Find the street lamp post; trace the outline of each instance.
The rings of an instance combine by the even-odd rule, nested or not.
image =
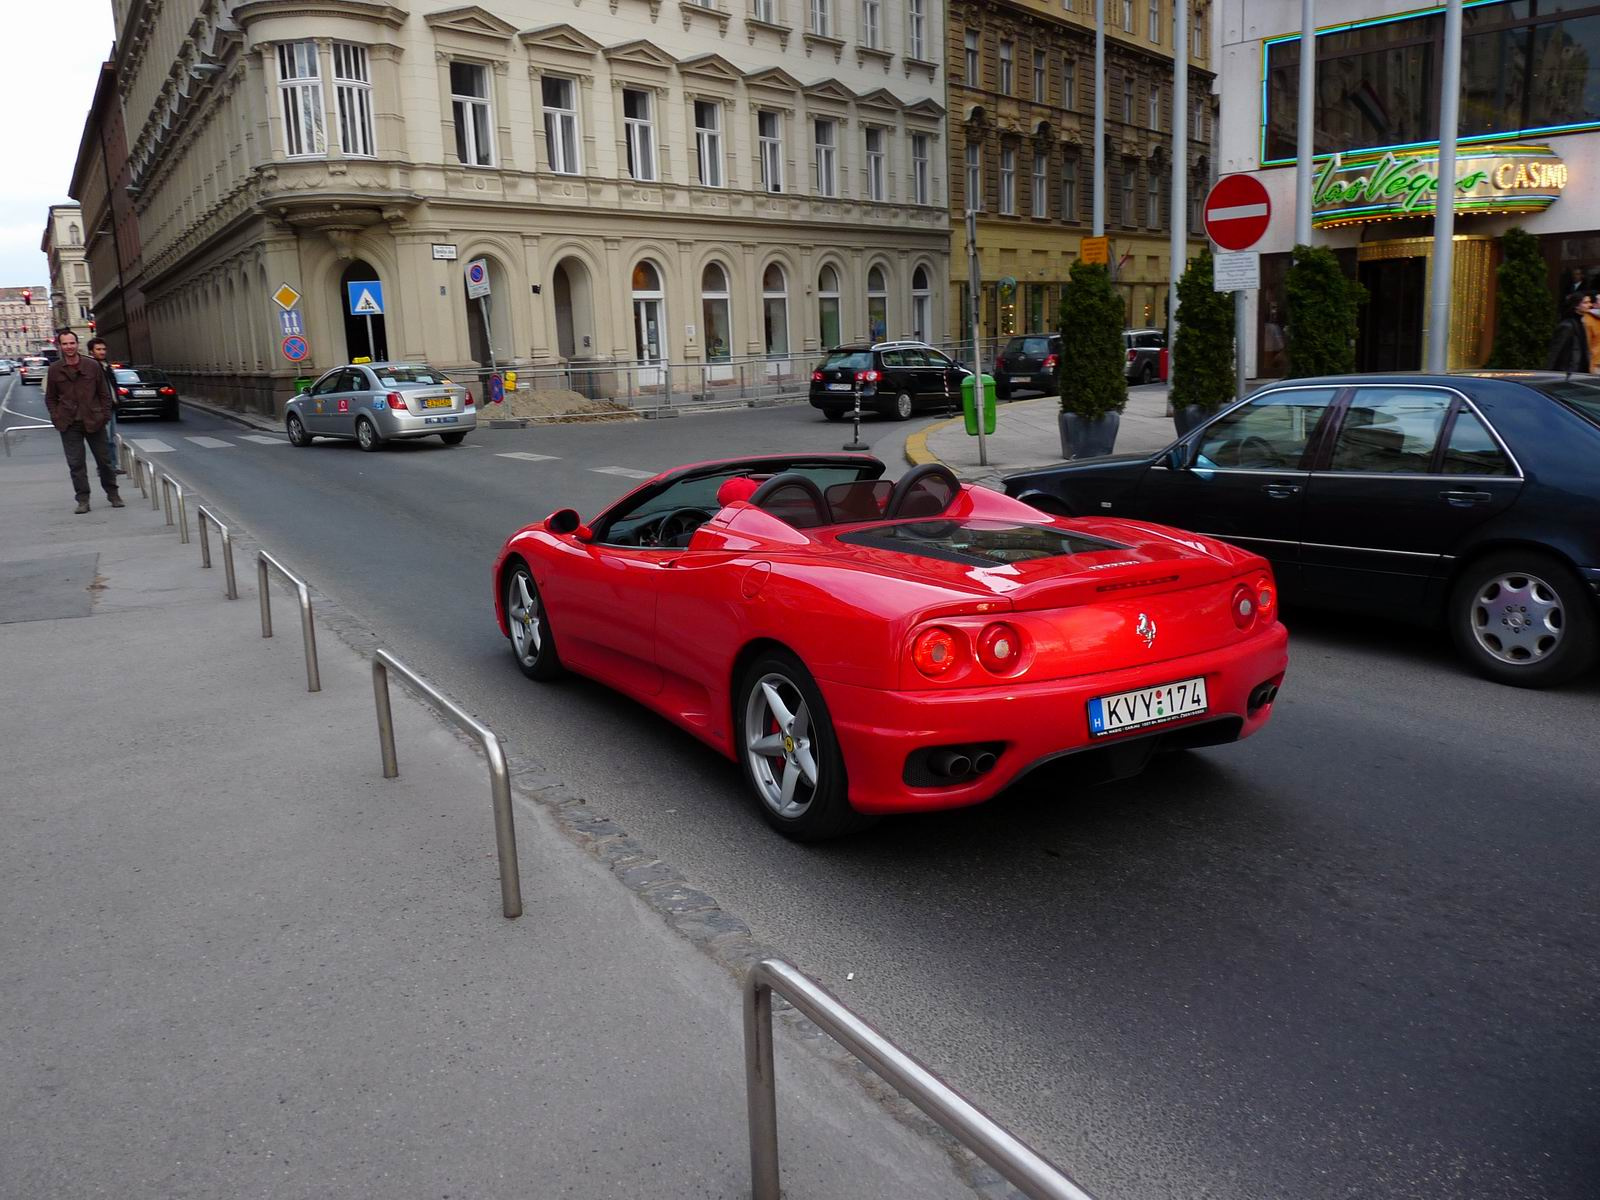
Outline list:
[[[1104,159],[1105,128],[1104,105],[1105,81],[1105,0],[1096,0],[1095,15],[1096,30],[1095,41],[1093,134],[1092,235],[1097,238],[1103,237],[1105,230],[1105,191],[1106,179]]]
[[[1188,0],[1176,0],[1173,7],[1174,93],[1172,115],[1171,207],[1170,276],[1167,329],[1168,377],[1171,381],[1176,358],[1176,335],[1178,327],[1178,282],[1186,265],[1187,235],[1187,191],[1188,11]]]
[[[1447,0],[1444,33],[1444,57],[1441,83],[1438,176],[1431,285],[1427,369],[1433,372],[1447,372],[1450,304],[1453,280],[1453,236],[1462,38],[1462,0]]]
[[[1301,0],[1301,26],[1299,71],[1298,76],[1296,190],[1294,234],[1296,245],[1310,245],[1312,233],[1312,163],[1314,151],[1316,30],[1315,25],[1315,0]]]

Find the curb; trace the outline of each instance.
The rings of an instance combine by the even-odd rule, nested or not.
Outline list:
[[[195,408],[209,415],[230,421],[260,432],[281,432],[278,425],[257,414],[246,414],[207,402],[184,397],[180,397],[180,404]]]
[[[917,466],[944,461],[927,446],[930,436],[964,419],[960,417],[954,417],[928,427],[907,437],[904,446],[904,455],[909,465]]]

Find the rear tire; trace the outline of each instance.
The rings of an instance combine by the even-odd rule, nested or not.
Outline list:
[[[375,427],[370,420],[365,417],[360,417],[356,422],[355,429],[357,442],[360,449],[366,452],[374,452],[381,448],[381,441]]]
[[[996,383],[996,397],[997,401],[1009,401],[1012,395],[1010,386]]]
[[[314,437],[305,430],[301,417],[291,412],[286,419],[286,431],[289,441],[292,446],[303,448],[311,445]]]
[[[891,415],[897,420],[903,421],[908,420],[913,416],[915,406],[913,397],[907,392],[900,392],[894,397]]]
[[[1471,564],[1462,574],[1452,592],[1446,614],[1451,633],[1462,655],[1486,678],[1513,686],[1541,689],[1567,682],[1587,670],[1595,661],[1597,642],[1595,603],[1582,582],[1565,565],[1552,556],[1531,549],[1500,551]]]
[[[831,408],[821,410],[826,420],[833,422],[842,421],[846,414],[846,410]]]
[[[1139,380],[1140,384],[1148,384],[1154,382],[1157,374],[1155,365],[1147,362],[1142,369],[1140,373]]]
[[[774,650],[752,662],[741,677],[735,696],[733,740],[746,781],[763,818],[783,836],[802,843],[840,836],[871,824],[873,819],[850,807],[844,761],[822,696],[806,666],[786,651]]]
[[[513,654],[522,673],[530,679],[547,682],[561,677],[566,672],[560,660],[539,591],[526,564],[518,562],[506,576],[502,598],[511,632],[510,639]]]
[[[443,443],[448,446],[454,446],[462,444],[467,435],[463,430],[454,432],[442,433],[440,436]]]

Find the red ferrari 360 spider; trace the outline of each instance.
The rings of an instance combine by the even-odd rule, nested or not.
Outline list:
[[[765,818],[788,837],[814,839],[840,834],[876,814],[967,805],[988,799],[1032,767],[1066,754],[1094,754],[1110,777],[1135,773],[1156,750],[1227,743],[1251,735],[1267,721],[1288,662],[1270,567],[1257,555],[1204,537],[1127,520],[1054,518],[992,490],[964,485],[943,465],[919,466],[891,484],[880,461],[865,455],[817,454],[707,462],[661,473],[585,524],[568,508],[509,537],[494,566],[496,616],[525,675],[547,681],[569,669],[603,682],[657,711],[741,764]]]

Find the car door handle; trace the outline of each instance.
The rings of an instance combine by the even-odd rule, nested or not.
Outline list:
[[[1457,507],[1469,507],[1475,504],[1490,502],[1493,498],[1492,494],[1487,492],[1466,490],[1446,490],[1439,493],[1440,498]]]
[[[1299,485],[1279,483],[1268,483],[1261,486],[1261,491],[1270,497],[1277,499],[1290,498],[1300,493],[1301,489]]]

